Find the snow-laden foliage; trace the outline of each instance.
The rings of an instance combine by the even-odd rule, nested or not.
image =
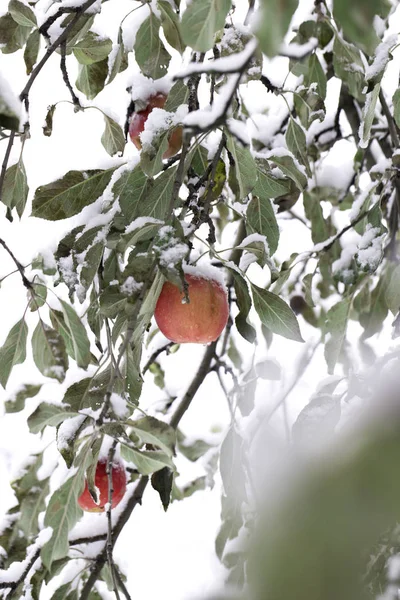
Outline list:
[[[397,598],[400,509],[398,415],[392,404],[400,352],[374,352],[376,335],[391,328],[394,341],[400,332],[399,211],[400,91],[393,83],[393,63],[398,68],[399,0],[190,0],[133,1],[114,31],[101,16],[119,0],[10,0],[0,16],[0,49],[3,56],[15,53],[27,74],[18,98],[0,66],[1,219],[67,223],[54,251],[41,240],[41,252],[23,265],[18,246],[0,237],[0,252],[11,261],[27,306],[16,322],[8,324],[0,350],[0,385],[8,391],[4,419],[25,410],[30,434],[44,439],[12,484],[16,500],[0,527],[0,598],[40,598],[48,585],[55,599],[101,599],[104,581],[117,599],[134,597],[112,551],[131,514],[153,486],[164,508],[214,484],[217,464],[222,482],[221,524],[215,547],[233,594],[254,585],[258,599]],[[185,347],[165,339],[152,318],[165,280],[182,289],[182,303],[191,302],[185,274],[215,280],[228,298],[230,315],[223,333],[206,348],[187,391],[177,398],[167,392],[168,356],[177,353],[185,369]],[[109,158],[98,165],[66,170],[60,154],[58,176],[34,186],[27,150],[37,144],[37,136],[53,137],[67,102],[71,121],[99,112],[104,123],[97,142]],[[187,438],[179,425],[201,385],[210,376],[215,377],[229,404],[230,423],[222,435]],[[94,474],[100,455],[108,458],[109,503],[89,532],[77,501],[86,481],[94,501],[99,496]],[[315,394],[288,415],[286,401],[321,348],[326,366],[316,368]],[[111,462],[117,452],[129,474],[126,497],[112,512]],[[349,434],[347,429],[379,390],[387,395],[386,412]],[[272,448],[292,463],[285,485],[262,461]],[[37,383],[22,380],[16,389],[6,388],[15,367],[31,362],[37,367]],[[57,60],[65,87],[64,96],[54,100],[46,68]],[[202,462],[203,474],[180,486],[178,461]],[[148,410],[142,399],[153,382],[164,392],[164,401]],[[273,484],[280,499],[260,522],[260,512]],[[290,382],[290,348],[306,343]],[[45,463],[49,429],[57,448],[57,461]],[[309,471],[302,462],[312,444],[322,448]],[[281,362],[277,361],[270,344],[285,337]],[[284,433],[270,421],[283,406],[285,422]],[[61,394],[53,400],[42,393],[51,381]],[[35,94],[44,98],[40,115],[30,108]],[[257,392],[269,381],[271,405]],[[141,131],[131,133],[135,118],[146,121]],[[125,88],[124,115],[116,91]],[[130,137],[141,152],[134,155]],[[323,444],[334,438],[329,452]],[[262,346],[262,360],[254,358]]]

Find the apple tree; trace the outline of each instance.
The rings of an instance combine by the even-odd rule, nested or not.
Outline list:
[[[1,294],[7,295],[9,280],[18,278],[18,292],[27,302],[17,321],[1,320],[0,383],[5,392],[4,420],[22,411],[41,449],[29,458],[12,484],[15,500],[0,527],[0,598],[42,598],[45,586],[58,582],[51,599],[135,598],[112,552],[133,511],[154,492],[164,508],[206,488],[214,478],[221,479],[221,525],[215,541],[216,552],[238,597],[247,584],[256,586],[258,597],[279,600],[290,597],[319,598],[397,598],[396,576],[386,569],[400,551],[400,510],[398,417],[378,420],[362,449],[326,472],[322,463],[301,483],[300,501],[283,503],[275,523],[258,526],[265,440],[278,438],[282,452],[295,454],[314,439],[335,438],[351,412],[361,415],[379,385],[394,382],[400,354],[395,341],[389,353],[376,340],[400,335],[400,295],[399,238],[400,90],[398,86],[398,0],[131,0],[5,0],[0,19],[0,186],[1,218],[8,232],[21,221],[27,232],[39,222],[53,223],[62,231],[54,248],[39,240],[27,266],[11,235],[0,234]],[[54,137],[66,104],[71,122],[100,110],[104,129],[95,142],[109,159],[94,166],[81,165],[34,185],[34,159],[43,138]],[[184,421],[203,382],[211,376],[227,398],[230,419],[212,453],[204,431],[195,442],[185,436]],[[148,409],[142,399],[154,383],[168,396],[165,386],[171,355],[186,369],[186,344],[204,344],[204,353],[185,392]],[[208,474],[180,487],[176,462],[181,457],[193,462],[205,457]],[[313,370],[314,391],[299,406],[291,404],[306,370]],[[100,512],[97,531],[80,535],[83,510]],[[36,380],[7,385],[14,369],[23,377],[22,365],[36,368]],[[48,101],[54,64],[64,82],[60,97]],[[11,68],[23,65],[25,83],[15,91]],[[58,164],[71,161],[72,148],[59,148]],[[55,462],[46,455],[49,438],[57,449]],[[61,389],[59,398],[49,401],[48,385]],[[127,7],[116,27],[111,26],[121,5]],[[272,420],[283,409],[284,424]]]

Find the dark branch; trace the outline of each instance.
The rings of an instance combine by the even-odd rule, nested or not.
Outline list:
[[[66,65],[66,40],[64,40],[60,47],[61,51],[61,57],[60,66],[62,73],[64,81],[71,95],[72,100],[74,105],[74,108],[76,112],[81,109],[81,105],[79,99],[76,95],[70,82]]]
[[[7,252],[10,256],[14,262],[21,276],[24,286],[30,291],[32,291],[32,284],[27,278],[25,274],[25,270],[23,266],[18,260],[3,239],[0,238],[0,244]]]

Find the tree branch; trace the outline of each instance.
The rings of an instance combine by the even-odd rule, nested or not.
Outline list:
[[[208,347],[204,355],[203,359],[195,376],[187,391],[170,419],[170,424],[173,428],[177,428],[183,416],[188,409],[194,397],[205,378],[210,368],[211,363],[215,355],[217,341],[213,341]]]
[[[66,40],[64,40],[60,46],[61,52],[61,57],[60,66],[62,73],[64,81],[71,95],[72,100],[74,105],[74,108],[76,112],[82,108],[79,99],[76,95],[74,91],[70,82],[66,65]]]
[[[23,266],[18,260],[13,253],[4,240],[0,238],[0,245],[5,249],[12,259],[16,266],[21,276],[23,284],[29,291],[32,291],[33,287],[32,288],[32,283],[28,280],[25,274],[25,270]]]

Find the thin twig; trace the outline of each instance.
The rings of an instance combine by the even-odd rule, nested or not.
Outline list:
[[[20,584],[24,582],[30,570],[33,566],[37,559],[39,558],[41,550],[41,546],[39,546],[32,556],[27,565],[23,571],[18,579],[14,582],[0,584],[0,587],[10,588],[10,591],[5,598],[5,600],[10,600],[13,598],[15,590],[19,587]]]
[[[23,266],[18,260],[13,253],[4,240],[0,238],[0,245],[5,249],[12,259],[16,266],[19,272],[22,279],[22,281],[25,287],[30,291],[33,289],[32,284],[27,278],[25,274],[25,270]]]
[[[163,346],[153,352],[153,353],[148,360],[144,366],[142,370],[143,375],[147,372],[151,365],[155,362],[159,355],[163,353],[163,352],[167,352],[168,354],[168,350],[176,344],[173,342],[169,342]]]
[[[60,47],[61,51],[61,55],[60,66],[64,81],[71,95],[75,110],[76,112],[82,108],[79,99],[76,95],[70,82],[66,65],[66,40],[64,40]]]
[[[382,89],[381,89],[379,94],[379,98],[382,108],[384,114],[387,120],[390,134],[393,144],[395,148],[399,148],[400,142],[396,124],[390,110],[386,100],[385,95]]]
[[[208,346],[198,370],[187,391],[170,419],[170,424],[173,428],[177,428],[183,416],[188,409],[192,401],[200,386],[203,382],[210,368],[212,360],[214,359],[217,342],[216,340]]]

